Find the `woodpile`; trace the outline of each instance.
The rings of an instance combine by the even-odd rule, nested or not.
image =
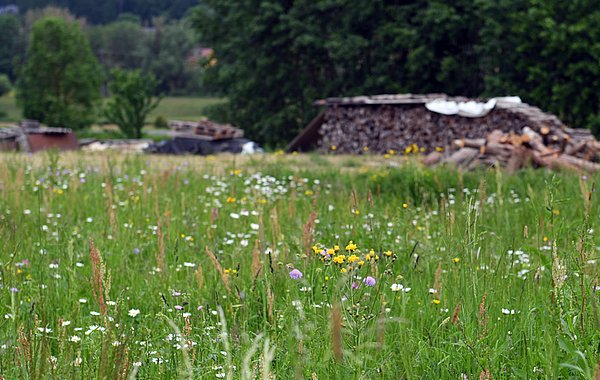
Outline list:
[[[169,127],[175,132],[174,136],[193,138],[198,138],[211,140],[230,139],[243,137],[244,133],[243,130],[234,127],[228,124],[219,124],[205,119],[197,122],[189,121],[169,121]]]
[[[526,106],[516,107],[500,104],[484,118],[468,118],[457,116],[449,116],[430,112],[421,104],[384,104],[382,105],[352,106],[332,106],[325,111],[324,120],[319,132],[321,136],[318,146],[321,151],[329,151],[333,145],[338,153],[360,154],[365,151],[379,153],[384,153],[393,150],[402,152],[414,144],[426,153],[442,148],[447,149],[451,147],[454,140],[463,138],[470,139],[482,138],[494,130],[500,130],[505,133],[517,133],[526,125],[531,125],[538,131],[544,127],[557,132],[564,126],[557,118],[546,114],[534,107]],[[562,134],[558,133],[549,137],[559,140]]]
[[[454,140],[452,149],[444,154],[437,152],[433,152],[424,157],[423,162],[427,165],[433,165],[441,163],[450,163],[468,169],[472,169],[499,165],[513,171],[528,166],[549,168],[554,170],[565,169],[592,172],[600,170],[600,143],[586,130],[564,128],[559,130],[554,130],[544,127],[538,132],[529,127],[524,127],[520,133],[505,133],[499,130],[494,130],[484,138],[466,138]]]
[[[425,164],[451,163],[468,169],[485,166],[498,165],[514,170],[527,166],[544,167],[555,169],[565,168],[592,171],[600,170],[600,146],[589,130],[568,128],[555,116],[544,112],[540,109],[522,102],[517,98],[494,98],[495,107],[479,117],[468,117],[431,112],[426,106],[443,100],[447,103],[469,104],[471,99],[435,94],[418,95],[410,94],[392,95],[362,96],[347,98],[330,98],[317,101],[315,105],[327,107],[288,145],[288,151],[307,151],[316,149],[322,152],[349,154],[384,154],[393,151],[400,153],[420,153]],[[486,100],[476,100],[482,104]]]

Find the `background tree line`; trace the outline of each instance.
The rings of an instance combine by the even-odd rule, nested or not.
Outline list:
[[[139,16],[143,22],[150,22],[154,17],[161,16],[173,19],[179,19],[183,17],[191,6],[198,5],[198,0],[0,0],[0,7],[14,4],[19,7],[21,13],[25,13],[30,10],[35,9],[39,9],[51,6],[68,9],[79,18],[83,18],[89,22],[95,24],[106,24],[114,21],[123,13],[130,13]]]
[[[39,9],[32,9],[22,15],[0,14],[0,76],[6,75],[13,84],[17,81],[20,71],[25,64],[27,47],[34,23],[46,17],[55,17],[64,21],[78,24],[88,40],[94,55],[100,63],[102,71],[106,74],[115,69],[139,70],[158,78],[157,92],[175,95],[188,95],[201,94],[200,67],[193,59],[194,50],[198,45],[197,37],[189,24],[184,20],[171,19],[161,16],[156,17],[144,24],[139,16],[122,12],[115,21],[105,24],[90,24],[83,18],[79,18],[66,8],[47,7]]]

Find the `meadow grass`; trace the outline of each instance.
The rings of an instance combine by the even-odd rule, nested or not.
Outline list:
[[[31,156],[6,154],[0,157],[0,306],[0,374],[6,378],[140,378],[303,378],[402,379],[593,378],[597,374],[599,326],[598,303],[598,201],[592,191],[597,177],[527,170],[510,175],[496,170],[465,173],[448,168],[426,169],[398,158],[313,156],[291,155],[190,157],[115,156],[49,153]]]
[[[161,100],[158,107],[149,115],[147,122],[153,122],[157,116],[163,116],[168,119],[185,120],[197,121],[203,117],[205,108],[209,106],[218,104],[223,102],[223,99],[219,98],[203,97],[166,97]]]
[[[17,121],[22,119],[21,112],[20,108],[17,107],[14,92],[12,92],[4,96],[0,96],[0,122],[10,122]]]

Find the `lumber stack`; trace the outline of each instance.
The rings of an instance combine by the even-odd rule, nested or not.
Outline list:
[[[441,163],[449,163],[468,169],[498,165],[511,170],[516,170],[528,166],[549,168],[554,170],[563,169],[572,169],[589,172],[594,172],[600,170],[600,143],[586,130],[564,128],[560,130],[553,130],[544,126],[539,132],[525,126],[519,133],[505,133],[499,130],[494,130],[484,138],[469,138],[457,139],[453,141],[453,148],[444,154],[433,152],[424,157],[423,162],[427,165],[433,165]]]
[[[192,138],[198,138],[210,140],[215,140],[241,138],[244,134],[243,130],[240,129],[228,124],[219,124],[206,119],[204,119],[197,122],[189,121],[169,121],[169,126],[174,132],[176,136]]]

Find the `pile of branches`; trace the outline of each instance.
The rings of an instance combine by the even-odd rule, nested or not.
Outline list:
[[[529,127],[523,127],[520,133],[505,133],[499,130],[494,130],[484,138],[466,138],[454,140],[452,149],[444,153],[434,152],[427,155],[423,160],[426,165],[435,165],[441,163],[450,163],[468,169],[499,165],[510,170],[517,170],[524,167],[546,167],[554,170],[565,169],[592,172],[600,170],[600,144],[588,130],[563,128],[555,129],[544,127],[537,131]]]

